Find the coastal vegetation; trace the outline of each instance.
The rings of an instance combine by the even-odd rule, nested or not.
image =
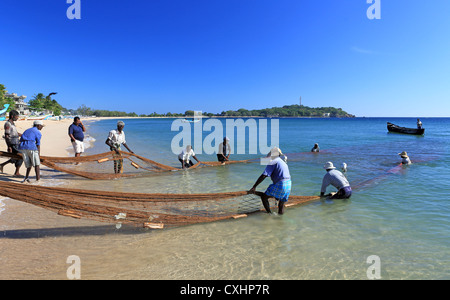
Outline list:
[[[328,107],[319,107],[315,108],[301,105],[287,105],[282,107],[275,107],[256,110],[248,110],[243,108],[236,110],[223,111],[220,113],[214,113],[202,112],[202,115],[208,117],[355,117],[340,108]],[[173,113],[169,112],[163,114],[154,112],[150,114],[141,114],[139,115],[134,112],[130,113],[116,111],[100,110],[95,110],[83,105],[72,113],[74,114],[85,115],[91,115],[99,117],[125,117],[123,116],[133,117],[194,117],[194,110],[188,110],[183,113]]]
[[[188,110],[183,113],[180,112],[176,113],[169,112],[165,113],[138,114],[134,112],[129,112],[94,109],[83,104],[76,109],[70,109],[62,107],[57,100],[51,98],[54,92],[46,96],[42,93],[37,93],[28,102],[29,109],[35,112],[41,112],[45,111],[53,113],[54,116],[65,115],[74,115],[104,117],[193,117],[195,112],[192,110]],[[206,117],[297,117],[355,117],[340,108],[330,107],[311,107],[297,104],[295,105],[287,105],[280,107],[276,107],[252,110],[241,108],[237,110],[227,110],[220,113],[202,112],[202,115]],[[0,107],[7,103],[11,105],[11,109],[15,109],[15,104],[13,99],[5,97],[6,89],[4,85],[0,84]]]
[[[31,110],[40,112],[43,111],[53,112],[54,116],[60,116],[64,108],[54,99],[51,98],[51,95],[45,96],[41,93],[36,94],[38,95],[34,95],[33,99],[31,99],[28,103],[29,109]]]
[[[6,92],[6,89],[4,85],[2,84],[0,84],[0,109],[3,108],[4,104],[10,104],[10,107],[14,107],[15,105],[15,103],[13,99],[5,96]]]

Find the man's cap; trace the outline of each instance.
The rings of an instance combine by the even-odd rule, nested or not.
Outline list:
[[[40,126],[45,126],[42,120],[36,120],[33,122],[33,126],[42,125]]]

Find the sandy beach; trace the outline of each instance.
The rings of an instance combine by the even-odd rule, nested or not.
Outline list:
[[[44,209],[25,203],[0,196],[0,232],[2,232],[0,239],[0,265],[0,279],[65,279],[66,258],[72,254],[67,254],[67,249],[74,249],[72,242],[79,243],[78,239],[65,239],[56,242],[53,237],[69,232],[75,232],[71,228],[78,232],[84,228],[96,227],[98,223],[82,220],[76,220],[60,216]],[[73,121],[71,118],[58,121],[49,120],[44,121],[45,126],[42,130],[41,149],[41,155],[46,156],[65,157],[74,155],[68,133],[68,128]],[[52,179],[47,167],[41,165],[41,179],[39,185],[51,186],[68,184],[66,182]],[[4,171],[0,176],[0,181],[15,181],[19,182],[23,179],[12,176],[15,169],[11,163],[4,167]],[[20,133],[31,127],[34,121],[16,121],[16,127]],[[2,137],[0,144],[0,151],[7,151],[6,144]],[[35,174],[33,168],[30,174],[31,184],[35,184]],[[23,164],[19,172],[24,175],[26,170]],[[0,126],[3,135],[4,121],[1,121]],[[62,270],[56,274],[52,274],[55,269]],[[92,242],[89,237],[85,240],[88,244]],[[7,158],[1,158],[0,162],[4,162]],[[39,238],[42,236],[50,236],[50,238]]]
[[[41,155],[46,156],[50,156],[65,157],[73,153],[67,152],[70,151],[72,146],[68,134],[68,128],[73,121],[72,119],[64,119],[59,121],[49,120],[44,121],[45,126],[42,130],[41,151]],[[33,127],[33,121],[29,120],[16,121],[16,127],[19,133],[23,133],[27,129]],[[20,178],[14,178],[11,176],[16,168],[11,164],[9,164],[4,167],[4,173],[0,175],[2,177],[8,177],[12,180],[20,180]],[[3,137],[4,133],[4,127],[5,121],[1,121],[0,125],[2,136],[0,143],[0,151],[7,151],[6,143]],[[25,175],[25,167],[24,164],[21,168],[21,174]],[[34,177],[34,170],[32,170],[30,175]],[[2,157],[2,162],[4,161]]]

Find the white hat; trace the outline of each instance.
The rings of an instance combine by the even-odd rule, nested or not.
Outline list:
[[[408,158],[408,156],[407,152],[403,151],[403,152],[397,154],[399,155],[403,158]]]
[[[280,148],[276,147],[272,148],[270,152],[267,156],[274,157],[278,157],[283,155],[283,154]]]
[[[331,169],[335,169],[335,168],[332,162],[326,162],[323,168],[327,170]]]
[[[117,126],[125,126],[125,123],[122,121],[118,121],[117,124]]]
[[[42,126],[46,126],[44,125],[42,120],[36,120],[33,122],[33,126],[41,125]]]

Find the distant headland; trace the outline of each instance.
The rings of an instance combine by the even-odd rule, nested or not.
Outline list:
[[[102,117],[165,117],[169,118],[184,117],[192,117],[197,116],[196,111],[192,110],[188,110],[183,113],[164,113],[138,114],[135,112],[128,112],[105,110],[93,109],[83,104],[77,109],[68,109],[63,107],[54,99],[51,96],[58,93],[52,93],[46,96],[42,93],[36,94],[27,104],[23,101],[27,96],[18,96],[15,94],[8,94],[4,85],[0,84],[0,109],[5,104],[10,104],[9,110],[16,109],[21,114],[51,114],[56,116],[65,115],[72,115]],[[271,118],[293,117],[344,118],[354,118],[355,116],[346,112],[340,108],[328,107],[312,107],[296,104],[294,105],[286,105],[282,107],[278,107],[250,110],[242,108],[235,110],[222,111],[221,113],[213,113],[202,111],[201,114],[204,117],[257,117]]]
[[[292,117],[299,117],[338,118],[354,118],[355,116],[339,108],[329,107],[319,107],[315,108],[301,105],[287,105],[282,107],[276,107],[253,110],[248,110],[243,108],[236,110],[231,110],[223,111],[220,113],[211,113],[203,111],[200,113],[204,117],[238,117],[242,118],[255,117],[273,118]],[[78,115],[102,117],[157,117],[159,118],[194,117],[198,116],[197,111],[192,110],[188,110],[183,113],[166,113],[136,114],[135,112],[129,113],[116,111],[100,110],[92,109],[82,105],[79,109],[69,111],[74,115]]]

